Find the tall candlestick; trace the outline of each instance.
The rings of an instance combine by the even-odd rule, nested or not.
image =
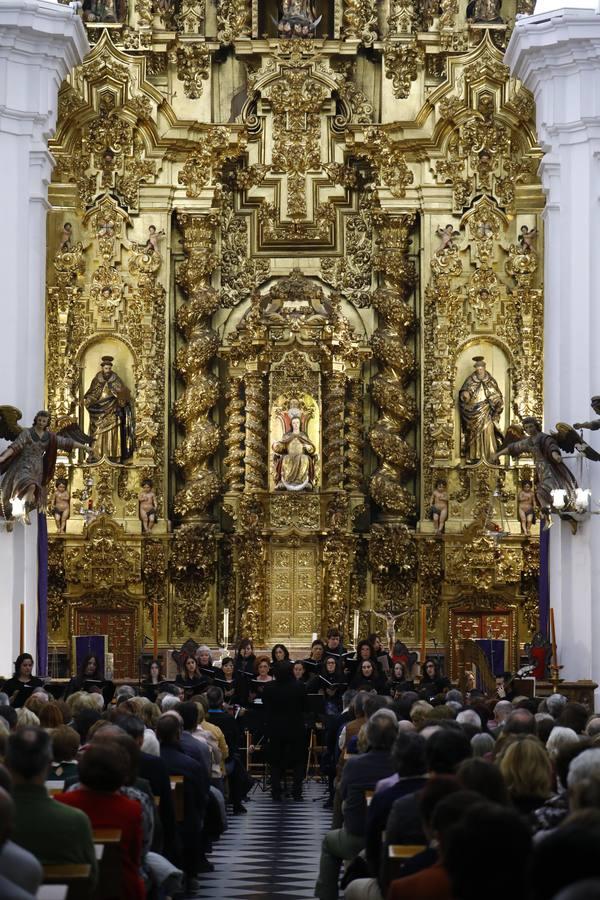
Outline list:
[[[360,613],[358,609],[354,610],[353,625],[353,642],[355,648],[358,642],[359,626],[359,619]]]
[[[224,647],[226,650],[228,646],[229,630],[229,608],[224,606],[223,619],[223,641]]]
[[[554,611],[552,607],[550,609],[550,622],[551,636],[552,656],[553,662],[556,667],[557,664],[557,658],[556,635],[555,626]]]
[[[318,636],[317,632],[313,632],[312,635],[312,643],[313,643],[317,640]]]
[[[25,604],[21,602],[20,607],[20,654],[23,654],[25,651]]]
[[[154,601],[153,606],[153,658],[156,659],[158,658],[158,603]]]
[[[421,670],[422,676],[424,673],[424,669],[426,649],[426,607],[423,603],[421,606],[421,654],[420,656]]]

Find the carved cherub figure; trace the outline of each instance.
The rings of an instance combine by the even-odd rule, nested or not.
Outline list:
[[[141,521],[143,533],[149,533],[157,522],[157,501],[156,496],[153,490],[153,482],[149,479],[145,479],[142,483],[142,489],[139,494],[138,498],[139,502],[139,517]]]
[[[518,511],[522,533],[527,535],[531,535],[531,527],[535,522],[535,494],[531,480],[526,479],[522,481],[520,490],[518,496]]]
[[[454,249],[455,245],[454,242],[461,232],[454,230],[452,223],[449,223],[443,228],[439,225],[436,231],[436,235],[440,240],[440,244],[436,251],[437,255],[447,249]]]
[[[445,523],[448,517],[448,499],[447,483],[445,479],[438,479],[435,483],[430,502],[431,506],[430,514],[438,535],[442,534],[445,529]]]
[[[70,496],[66,479],[60,477],[56,482],[55,489],[52,501],[52,511],[56,524],[57,532],[62,533],[66,533],[66,525],[70,515]]]
[[[60,242],[60,252],[65,252],[71,249],[72,231],[72,224],[69,222],[65,222],[63,225]]]
[[[518,241],[520,245],[520,249],[522,253],[530,253],[535,251],[533,244],[537,235],[537,228],[529,229],[527,225],[523,225],[520,230]]]
[[[159,238],[164,235],[165,235],[165,231],[163,230],[157,232],[156,228],[153,224],[148,227],[148,238],[146,244],[146,249],[150,252],[158,252]]]

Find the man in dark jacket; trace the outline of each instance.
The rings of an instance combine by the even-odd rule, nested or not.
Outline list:
[[[292,665],[287,660],[276,665],[274,669],[274,680],[264,687],[262,698],[265,715],[265,731],[268,741],[268,756],[271,767],[272,798],[277,801],[281,800],[281,777],[284,770],[289,767],[293,772],[293,796],[295,800],[302,800],[302,784],[306,760],[307,744],[304,720],[307,706],[306,691],[303,683],[294,679]]]
[[[242,764],[239,752],[241,737],[240,729],[234,717],[223,709],[224,695],[221,687],[213,686],[207,689],[208,711],[208,721],[221,729],[228,747],[229,753],[225,766],[229,784],[229,794],[234,814],[242,814],[247,812],[242,802],[252,784]]]

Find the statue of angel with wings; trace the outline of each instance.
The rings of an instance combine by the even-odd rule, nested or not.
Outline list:
[[[57,450],[70,452],[75,449],[89,450],[90,438],[82,432],[74,421],[69,419],[62,421],[60,431],[49,431],[50,413],[44,410],[37,412],[31,427],[23,429],[18,423],[22,416],[21,411],[11,406],[0,406],[0,438],[13,442],[0,455],[0,518],[5,520],[8,527],[12,527],[12,521],[18,509],[24,512],[24,521],[28,523],[28,512],[34,509],[45,510],[47,502],[46,489],[54,474]]]
[[[288,411],[278,411],[277,416],[282,423],[283,431],[282,437],[273,443],[276,489],[281,490],[295,491],[312,490],[315,484],[315,475],[316,447],[308,436],[306,431],[308,422],[312,415],[312,410],[300,410],[297,400],[292,400]]]
[[[576,450],[587,458],[594,461],[600,460],[600,454],[593,450],[570,425],[561,422],[557,423],[555,432],[547,433],[542,431],[541,424],[536,418],[528,416],[522,418],[522,424],[512,424],[506,432],[504,443],[492,457],[491,462],[497,462],[499,457],[506,454],[517,457],[525,453],[533,457],[536,470],[536,498],[542,513],[547,520],[552,512],[559,512],[560,516],[569,519],[569,511],[578,511],[580,505],[577,480],[563,460],[562,452],[571,454]],[[556,507],[554,499],[556,491],[563,491],[560,507]]]

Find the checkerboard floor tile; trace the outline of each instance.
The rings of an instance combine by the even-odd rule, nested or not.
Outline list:
[[[305,784],[302,803],[285,798],[281,803],[273,802],[269,793],[255,788],[247,805],[248,815],[229,816],[229,829],[215,844],[209,857],[215,868],[215,872],[199,875],[200,887],[192,896],[194,900],[305,900],[314,897],[314,885],[317,877],[322,837],[331,826],[331,812],[322,808],[325,797],[324,785],[310,782]]]

